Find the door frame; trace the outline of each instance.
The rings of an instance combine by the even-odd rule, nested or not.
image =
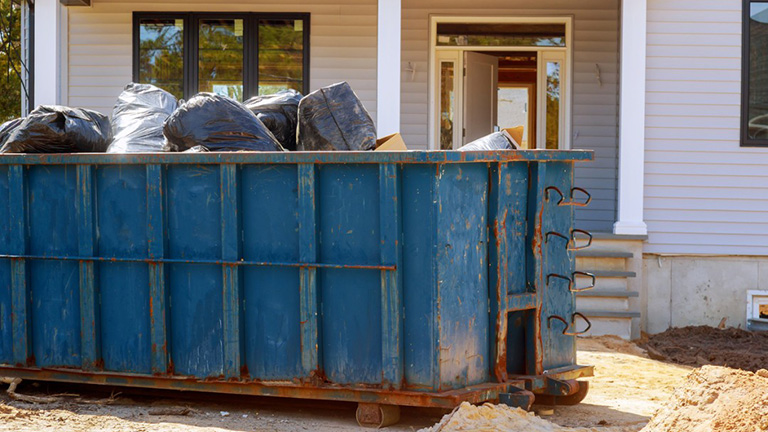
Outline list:
[[[504,85],[500,85],[499,88],[504,88],[525,89],[528,91],[529,99],[527,102],[528,106],[528,121],[525,127],[528,134],[528,139],[527,143],[529,146],[532,142],[538,145],[537,128],[538,118],[537,120],[538,110],[538,95],[536,92],[536,84],[525,82],[520,82]]]
[[[565,90],[563,95],[565,102],[561,107],[564,112],[560,144],[560,149],[571,149],[572,111],[573,100],[572,96],[573,80],[573,16],[458,16],[430,15],[429,39],[428,112],[428,149],[433,150],[439,150],[439,120],[439,96],[437,88],[440,78],[437,63],[441,57],[437,54],[441,51],[460,51],[459,62],[461,69],[456,69],[463,75],[463,51],[518,51],[545,52],[550,51],[563,52],[565,56]],[[566,47],[514,46],[437,46],[437,23],[495,23],[524,24],[528,23],[547,24],[565,24]],[[541,98],[537,95],[537,112],[541,106]],[[458,112],[455,118],[461,118],[464,113]],[[541,87],[539,83],[537,94],[541,95]],[[457,104],[457,109],[462,110],[464,106]],[[537,139],[537,146],[544,144]],[[539,123],[536,129],[543,129]],[[460,91],[457,96],[461,99],[462,95]],[[462,85],[458,88],[463,91]]]

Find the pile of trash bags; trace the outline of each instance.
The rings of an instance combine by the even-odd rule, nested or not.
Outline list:
[[[296,151],[367,151],[376,149],[377,134],[373,120],[348,83],[342,82],[318,90],[305,96],[294,90],[284,90],[274,94],[253,97],[242,103],[228,97],[211,93],[200,93],[185,101],[153,85],[129,83],[117,99],[111,119],[100,113],[87,109],[42,105],[23,118],[12,120],[0,125],[0,153],[65,153],[88,152],[129,153],[169,152]],[[496,133],[461,148],[462,151],[508,149],[516,148],[515,141],[503,133]]]

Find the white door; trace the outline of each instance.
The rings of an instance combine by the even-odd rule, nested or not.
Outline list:
[[[498,57],[472,52],[464,52],[464,67],[463,106],[463,134],[462,143],[466,144],[494,132],[496,127],[498,98]]]

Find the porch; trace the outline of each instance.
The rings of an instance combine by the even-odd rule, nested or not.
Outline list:
[[[478,111],[467,108],[460,70],[465,69],[467,51],[498,58],[502,63],[522,52],[534,56],[535,67],[527,120],[528,142],[540,148],[549,146],[546,90],[548,62],[557,62],[562,69],[555,147],[595,150],[595,162],[577,167],[575,184],[589,190],[593,197],[590,207],[576,210],[577,227],[627,240],[639,246],[626,266],[633,267],[642,259],[642,236],[647,234],[643,216],[643,183],[645,102],[646,0],[586,0],[578,3],[559,0],[480,0],[476,2],[413,0],[292,0],[279,2],[260,0],[212,4],[204,1],[136,3],[123,0],[36,0],[34,104],[60,104],[85,107],[109,113],[124,84],[141,78],[138,64],[139,16],[168,18],[187,32],[205,18],[231,19],[234,35],[243,38],[241,92],[259,91],[259,38],[246,38],[250,23],[257,28],[261,19],[294,20],[306,15],[302,24],[289,24],[303,33],[301,83],[304,92],[340,81],[348,81],[374,118],[381,136],[400,131],[410,149],[441,149],[441,62],[454,55],[454,107],[466,125],[453,128],[451,138],[456,146],[466,138],[467,114]],[[541,45],[509,42],[486,45],[463,42],[439,42],[441,23],[455,24],[452,31],[474,31],[460,25],[475,24],[506,26],[563,24],[562,44]],[[212,90],[201,87],[201,58],[195,54],[184,67],[184,85],[189,91]],[[492,107],[488,129],[500,123],[498,99]],[[519,83],[521,74],[512,67],[513,83]],[[496,73],[496,88],[503,84],[501,71]],[[631,323],[636,309],[626,310]],[[189,46],[184,47],[185,56],[191,56]]]

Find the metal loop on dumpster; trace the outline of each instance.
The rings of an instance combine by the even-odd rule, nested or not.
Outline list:
[[[559,188],[555,186],[550,186],[545,189],[545,200],[550,201],[550,191],[556,192],[559,196],[559,198],[555,204],[559,206],[587,207],[591,203],[592,197],[588,191],[579,187],[573,187],[570,191],[569,201],[565,201],[565,196]],[[575,199],[576,192],[580,192],[586,196],[586,200],[580,202]]]
[[[555,231],[551,231],[546,233],[545,238],[545,243],[548,243],[549,239],[549,237],[553,235],[557,237],[561,238],[566,241],[566,246],[570,243],[571,239],[565,235]]]
[[[554,186],[550,186],[545,189],[545,200],[549,202],[550,196],[550,191],[553,191],[557,193],[560,197],[558,201],[557,200],[556,205],[560,205],[564,202],[565,198],[565,196],[560,189]]]
[[[585,276],[591,278],[591,283],[587,287],[577,288],[571,287],[571,292],[580,292],[590,290],[594,288],[596,284],[596,276],[591,273],[579,271],[572,272],[572,278],[575,286],[576,276],[578,275]]]
[[[574,251],[582,250],[587,248],[591,246],[593,241],[593,235],[587,231],[579,229],[572,229],[571,232],[571,236],[569,244],[569,250]],[[588,236],[588,240],[586,245],[580,246],[576,245],[576,233],[580,233]]]
[[[570,278],[566,276],[558,274],[552,274],[548,274],[547,277],[547,286],[549,286],[551,277],[552,278],[556,278],[564,280],[568,282],[568,289],[572,291],[573,291],[573,285],[574,281]]]
[[[582,188],[578,187],[573,187],[570,192],[570,202],[561,205],[568,205],[578,207],[587,207],[591,203],[592,197],[590,193],[586,190]],[[575,199],[575,192],[580,192],[586,196],[586,200],[583,202],[577,202]]]
[[[554,319],[561,322],[565,325],[562,334],[568,336],[576,336],[584,334],[588,332],[591,328],[591,321],[585,316],[582,313],[574,312],[571,318],[571,325],[565,319],[560,316],[556,315],[549,316],[547,321],[550,328],[551,328],[551,320]],[[575,317],[581,317],[587,324],[587,328],[580,332],[568,331],[571,326],[575,327]]]

